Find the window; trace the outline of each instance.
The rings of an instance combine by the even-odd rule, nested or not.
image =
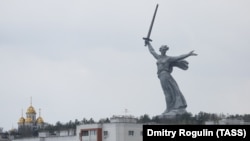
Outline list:
[[[90,133],[90,135],[96,135],[96,130],[91,130]]]
[[[134,136],[134,131],[130,131],[132,130],[128,131],[128,135],[130,136]]]
[[[108,136],[108,131],[105,131],[103,132],[104,136]]]
[[[82,136],[89,136],[89,132],[87,131],[83,131],[82,134]]]

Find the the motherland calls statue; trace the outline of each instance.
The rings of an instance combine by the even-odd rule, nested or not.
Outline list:
[[[170,48],[166,45],[162,45],[159,50],[161,54],[157,54],[152,46],[150,42],[151,41],[150,36],[158,6],[157,4],[155,11],[150,27],[147,38],[143,38],[145,41],[145,46],[148,46],[149,51],[157,61],[157,71],[158,77],[160,80],[161,85],[165,96],[166,104],[166,109],[162,114],[163,118],[165,116],[174,116],[178,114],[182,114],[186,113],[186,109],[187,105],[186,101],[181,91],[180,90],[178,85],[174,79],[171,74],[173,70],[173,67],[177,67],[187,71],[188,67],[188,62],[184,60],[186,58],[190,56],[194,56],[198,55],[194,53],[194,51],[189,52],[189,53],[178,56],[173,57],[166,55],[166,53],[169,49]]]

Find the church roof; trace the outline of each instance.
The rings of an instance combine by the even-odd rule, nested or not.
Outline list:
[[[23,124],[25,122],[25,118],[23,117],[21,117],[18,122],[18,124]]]
[[[44,122],[42,117],[38,117],[36,121],[38,125],[39,124],[43,124]]]
[[[25,123],[32,123],[34,121],[32,119],[28,117],[28,118],[25,119]]]
[[[33,106],[31,105],[32,106],[28,107],[26,114],[36,114],[36,112]]]
[[[32,100],[31,98],[31,103],[29,107],[27,108],[26,115],[26,120],[23,116],[23,109],[22,111],[22,115],[18,121],[18,124],[30,123],[34,123],[36,122],[38,124],[43,124],[44,122],[43,118],[41,116],[41,109],[39,109],[39,116],[36,120],[34,119],[36,116],[36,111],[35,109],[32,105]],[[33,119],[31,118],[32,116],[33,118]]]

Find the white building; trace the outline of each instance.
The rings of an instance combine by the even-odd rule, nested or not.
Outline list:
[[[77,127],[77,132],[79,136],[79,140],[82,141],[142,141],[142,124],[140,124],[136,123],[136,119],[130,116],[115,116],[110,119],[111,123],[97,124],[93,124],[81,125]]]

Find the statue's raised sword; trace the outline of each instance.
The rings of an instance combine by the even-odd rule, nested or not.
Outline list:
[[[145,46],[147,46],[147,42],[151,42],[152,40],[150,38],[151,33],[153,26],[156,15],[158,7],[158,5],[157,3],[155,10],[152,21],[151,22],[150,27],[148,32],[147,37],[144,37],[143,40],[145,40]]]

